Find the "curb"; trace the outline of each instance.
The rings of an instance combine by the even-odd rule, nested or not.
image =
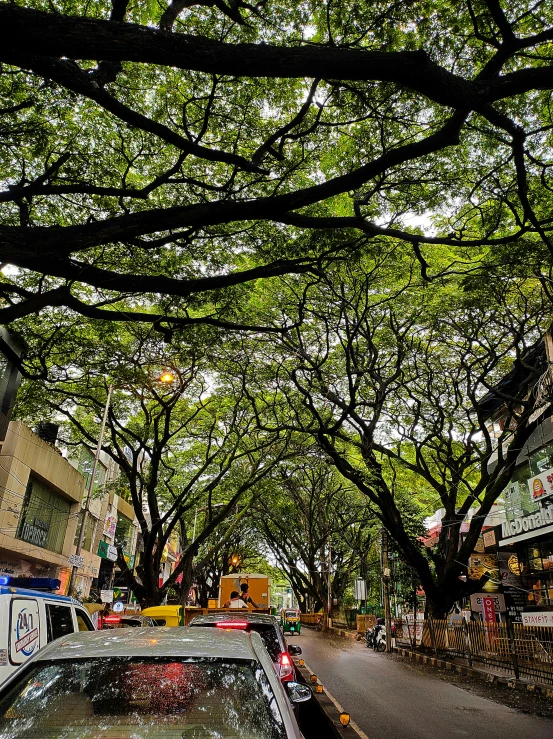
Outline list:
[[[320,708],[328,722],[330,730],[334,739],[370,739],[367,735],[359,729],[352,719],[349,725],[344,727],[340,722],[339,716],[342,708],[338,702],[323,687],[323,692],[317,693],[313,691],[312,700],[316,700]],[[293,658],[294,664],[296,669],[300,674],[304,682],[310,686],[314,685],[311,680],[313,673],[306,664],[300,667],[298,658]],[[321,685],[320,681],[317,681],[316,685]]]
[[[506,677],[501,676],[479,669],[459,664],[399,647],[394,647],[392,651],[396,652],[401,657],[440,669],[475,678],[523,692],[531,692],[547,700],[553,700],[553,687],[540,683],[529,682],[518,680],[512,676]]]

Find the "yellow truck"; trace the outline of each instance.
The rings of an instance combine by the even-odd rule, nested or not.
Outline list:
[[[226,602],[230,601],[230,594],[235,591],[240,594],[245,584],[248,586],[247,592],[249,597],[255,604],[249,603],[248,608],[270,609],[270,577],[260,574],[253,574],[241,573],[221,577],[219,588],[218,607],[222,608]]]

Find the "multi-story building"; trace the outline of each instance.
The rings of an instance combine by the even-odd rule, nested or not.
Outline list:
[[[501,498],[504,519],[494,532],[499,562],[499,572],[509,613],[514,620],[524,621],[524,614],[539,611],[553,612],[553,371],[553,342],[549,332],[523,356],[524,362],[519,362],[483,400],[489,412],[491,431],[496,425],[501,431],[504,417],[504,398],[523,388],[534,404],[534,410],[528,421],[534,426],[532,432],[520,452],[514,473]],[[541,375],[539,382],[535,380],[536,372]],[[490,467],[496,463],[492,458]]]
[[[0,574],[58,577],[63,582],[68,578],[70,567],[67,559],[73,550],[73,543],[85,487],[85,478],[64,459],[55,445],[43,440],[20,421],[11,421],[0,452]]]
[[[122,545],[125,559],[129,567],[133,568],[134,564],[137,536],[137,524],[132,505],[124,497],[124,492],[118,482],[120,472],[118,467],[109,456],[102,452],[98,464],[90,503],[86,529],[80,554],[84,560],[83,566],[77,571],[76,590],[83,598],[93,594],[98,595],[100,591],[113,589],[113,585],[118,585],[117,546]],[[79,449],[79,455],[69,461],[85,476],[88,489],[93,462],[93,454],[84,446]],[[75,551],[80,530],[77,526],[72,552]],[[121,493],[117,495],[115,488]]]

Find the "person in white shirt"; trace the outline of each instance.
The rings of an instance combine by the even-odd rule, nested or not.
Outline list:
[[[247,608],[246,603],[242,599],[237,591],[232,591],[230,595],[230,600],[226,601],[223,607],[226,608]]]

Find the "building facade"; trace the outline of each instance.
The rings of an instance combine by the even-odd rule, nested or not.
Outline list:
[[[74,551],[73,543],[85,487],[85,478],[67,462],[55,446],[44,441],[20,421],[11,421],[0,452],[0,574],[27,576],[55,577],[63,581],[69,571],[68,557]]]

